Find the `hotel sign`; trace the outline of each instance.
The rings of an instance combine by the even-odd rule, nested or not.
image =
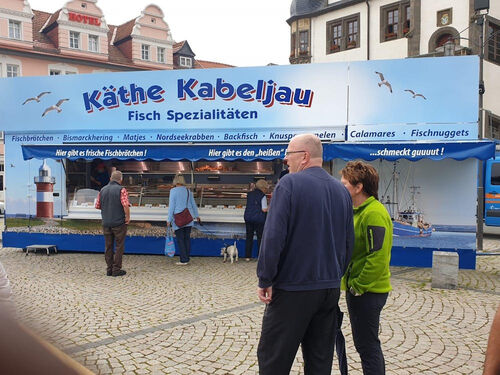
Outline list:
[[[101,25],[101,22],[99,18],[80,14],[69,12],[69,20],[75,22],[92,25],[99,26]]]

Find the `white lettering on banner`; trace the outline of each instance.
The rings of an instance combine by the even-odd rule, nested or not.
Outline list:
[[[238,150],[227,148],[229,149],[224,150],[208,149],[208,157],[219,157],[223,158],[232,157],[253,157],[257,158],[266,157],[273,157],[280,158],[285,149],[278,150],[271,148],[266,149],[260,148],[256,151],[247,149],[242,150]]]
[[[370,156],[391,156],[410,157],[412,158],[424,156],[442,156],[444,153],[444,147],[439,148],[425,149],[413,149],[409,148],[397,149],[393,149],[393,150],[385,148],[381,150],[377,150],[377,152],[370,153]]]
[[[241,111],[237,109],[235,110],[232,108],[228,108],[226,109],[215,109],[208,111],[201,109],[195,112],[183,112],[171,110],[167,111],[167,120],[176,122],[187,120],[223,120],[246,119],[258,119],[258,111]],[[129,119],[130,121],[130,114]]]

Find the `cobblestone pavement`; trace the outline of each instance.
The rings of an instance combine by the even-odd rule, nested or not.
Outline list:
[[[42,253],[26,256],[20,249],[0,249],[0,261],[4,264],[12,283],[19,318],[36,332],[93,371],[102,374],[258,374],[256,350],[260,333],[263,305],[257,302],[256,291],[255,263],[223,264],[220,258],[194,258],[188,267],[176,267],[173,259],[157,256],[126,255],[123,262],[128,275],[120,278],[106,277],[103,254],[62,253],[48,257]],[[392,267],[393,288],[382,314],[381,336],[388,374],[481,374],[488,334],[494,313],[500,302],[500,256],[489,255],[477,257],[477,270],[460,270],[458,290],[430,289],[431,269]],[[344,321],[350,374],[360,374],[360,360],[353,346],[348,319]],[[485,238],[485,253],[490,254],[500,249],[500,237]],[[300,350],[292,369],[292,374],[303,374]],[[343,295],[341,299],[342,311],[347,310]],[[338,373],[335,359],[333,373]]]

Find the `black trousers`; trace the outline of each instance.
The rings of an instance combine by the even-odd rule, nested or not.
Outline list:
[[[346,291],[346,298],[349,314],[355,347],[360,356],[364,375],[380,375],[385,374],[385,362],[379,338],[379,328],[380,316],[382,309],[387,301],[388,293],[366,293],[360,296],[354,296],[350,293]]]
[[[256,232],[257,237],[258,251],[260,250],[260,246],[264,227],[264,223],[254,223],[246,222],[246,231],[245,254],[245,258],[251,258],[252,254],[253,243],[254,233]]]
[[[316,375],[331,374],[337,323],[337,312],[340,289],[330,289],[307,291],[286,291],[278,289],[273,289],[272,302],[266,306],[263,319],[261,336],[257,351],[260,375],[284,375],[289,373],[299,346],[301,343],[304,362],[304,375]]]

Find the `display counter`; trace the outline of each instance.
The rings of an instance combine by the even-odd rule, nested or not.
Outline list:
[[[268,182],[271,192],[277,177],[282,167],[281,161],[265,162],[207,162],[203,161],[195,162],[118,161],[113,160],[105,163],[108,174],[115,168],[123,172],[123,186],[128,190],[131,207],[131,221],[165,221],[168,213],[169,192],[173,186],[173,179],[178,172],[184,176],[188,187],[194,196],[202,221],[217,223],[245,223],[243,218],[246,202],[246,197],[248,192],[253,189],[253,184],[259,179],[264,179]],[[67,192],[68,219],[101,219],[100,211],[94,208],[97,197],[99,191],[92,186],[92,164],[84,161],[67,161]]]

